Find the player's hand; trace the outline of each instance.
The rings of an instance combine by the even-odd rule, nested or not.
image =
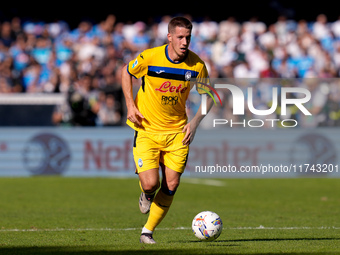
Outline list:
[[[182,131],[184,133],[186,133],[185,136],[182,141],[183,145],[184,145],[188,146],[193,141],[196,131],[197,126],[193,123],[189,122],[190,123],[186,124]]]
[[[133,107],[129,107],[127,114],[127,119],[128,119],[133,123],[139,125],[137,126],[141,126],[141,122],[140,119],[144,119],[144,117],[135,106],[131,106]]]

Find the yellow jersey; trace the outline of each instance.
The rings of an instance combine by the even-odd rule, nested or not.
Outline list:
[[[208,72],[204,63],[196,54],[189,50],[183,60],[179,62],[172,61],[168,55],[168,44],[162,46],[148,49],[139,54],[136,59],[130,61],[127,67],[128,73],[138,79],[142,77],[142,84],[135,99],[135,104],[139,111],[143,114],[144,118],[141,123],[141,127],[127,120],[128,125],[137,131],[144,131],[150,133],[157,133],[168,134],[182,132],[183,129],[187,122],[186,107],[186,102],[191,88],[190,83],[190,78],[208,78]]]

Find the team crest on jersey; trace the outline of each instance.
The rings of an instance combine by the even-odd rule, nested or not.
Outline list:
[[[133,68],[138,64],[138,60],[136,59],[133,64],[132,67]]]
[[[187,71],[185,74],[185,80],[188,81],[190,80],[191,76],[192,76],[190,71]]]

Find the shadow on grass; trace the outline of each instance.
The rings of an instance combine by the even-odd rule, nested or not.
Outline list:
[[[114,247],[89,247],[83,246],[85,247],[22,247],[0,248],[0,255],[15,254],[26,255],[30,254],[39,255],[45,254],[52,255],[78,255],[82,254],[89,255],[102,255],[100,254],[109,255],[111,254],[114,255],[118,254],[123,255],[133,254],[140,255],[148,255],[159,254],[163,255],[184,254],[192,255],[201,254],[213,254],[217,255],[222,254],[237,255],[234,253],[229,253],[228,250],[220,251],[196,249],[157,249],[157,246],[154,246],[146,248],[142,246],[140,250],[114,250]],[[284,253],[287,255],[327,255],[325,254],[333,255],[340,253],[325,252],[321,252],[316,253],[310,252],[304,252],[298,253],[295,252],[291,253]],[[283,253],[265,253],[272,255],[280,255]],[[224,242],[223,240],[217,243],[218,247],[220,242]],[[248,254],[255,254],[254,251]],[[240,253],[243,254],[247,254],[249,253]]]
[[[256,241],[260,242],[281,241],[315,241],[334,240],[340,240],[340,238],[255,238],[253,239],[237,239],[219,240],[215,240],[211,242],[206,242],[209,243],[213,244],[216,243],[223,243],[242,242],[252,242]],[[195,240],[191,240],[189,241],[175,241],[178,243],[200,243],[205,241]],[[236,246],[238,245],[229,244],[229,246]]]
[[[215,242],[248,242],[259,241],[259,242],[263,241],[267,242],[268,241],[314,241],[333,240],[340,240],[340,238],[255,238],[253,239],[241,239],[223,240],[215,240]]]

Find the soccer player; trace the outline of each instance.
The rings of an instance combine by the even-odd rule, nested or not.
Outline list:
[[[190,90],[190,78],[203,79],[208,77],[208,73],[204,62],[194,53],[188,49],[191,37],[192,23],[184,17],[175,17],[168,23],[168,44],[143,51],[133,60],[124,66],[122,74],[122,85],[127,107],[127,124],[135,130],[133,150],[134,159],[142,193],[139,199],[139,207],[142,213],[150,215],[142,230],[140,243],[156,243],[153,238],[153,233],[157,225],[162,221],[169,209],[176,191],[179,185],[181,175],[184,171],[188,157],[189,145],[194,138],[198,126],[204,116],[200,107],[192,120],[188,123],[185,106]],[[135,100],[133,99],[132,84],[132,77],[142,79],[142,83]],[[208,96],[207,111],[212,107],[212,100]],[[162,180],[160,185],[159,166],[162,171]]]

